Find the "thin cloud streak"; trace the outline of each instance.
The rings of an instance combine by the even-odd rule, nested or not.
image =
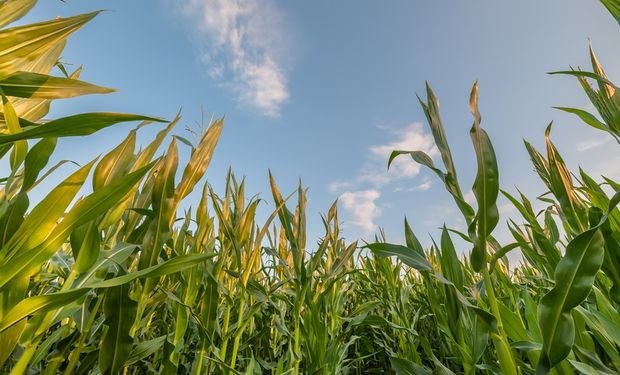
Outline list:
[[[594,149],[609,142],[612,138],[605,134],[604,136],[600,136],[596,138],[583,141],[577,144],[576,148],[578,152],[583,152],[589,150]]]

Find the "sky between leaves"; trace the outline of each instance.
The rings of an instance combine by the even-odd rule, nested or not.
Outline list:
[[[580,165],[595,176],[620,177],[620,155],[608,138],[579,124],[577,120],[550,107],[559,105],[587,108],[588,103],[574,79],[544,74],[574,66],[588,67],[587,45],[591,42],[612,80],[618,77],[615,67],[620,61],[620,29],[596,0],[562,0],[503,2],[488,0],[461,1],[380,1],[173,0],[73,0],[41,2],[23,23],[99,9],[108,9],[72,38],[62,61],[84,67],[83,80],[120,89],[118,93],[57,103],[51,115],[58,116],[81,111],[123,111],[172,118],[181,106],[185,125],[197,128],[204,108],[205,118],[226,114],[226,127],[207,178],[221,192],[229,166],[239,176],[246,176],[249,195],[259,193],[269,200],[267,171],[271,168],[283,193],[294,190],[299,180],[309,188],[309,237],[313,242],[321,233],[320,215],[338,197],[347,238],[370,238],[381,226],[394,243],[403,240],[402,222],[405,214],[424,243],[430,243],[428,233],[437,237],[439,225],[464,229],[456,207],[433,175],[403,157],[387,172],[387,157],[393,149],[423,150],[438,160],[438,154],[414,94],[424,95],[424,81],[428,79],[441,101],[443,118],[464,189],[469,191],[475,174],[475,158],[468,131],[472,121],[468,109],[468,93],[474,81],[479,79],[482,123],[494,142],[500,165],[501,187],[514,194],[517,187],[529,195],[542,193],[522,143],[524,137],[542,150],[544,129],[550,120],[556,121],[552,136],[571,168]],[[59,159],[71,159],[83,163],[123,140],[130,127],[111,128],[89,138],[62,140]],[[499,204],[504,219],[514,211],[502,198]],[[157,131],[157,124],[142,130],[144,140]],[[187,204],[196,205],[197,195],[192,194]],[[263,216],[274,207],[265,204]]]

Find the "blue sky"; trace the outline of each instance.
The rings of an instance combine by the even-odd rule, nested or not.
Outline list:
[[[69,0],[65,2],[42,0],[24,23],[100,9],[108,9],[70,39],[63,61],[85,67],[81,79],[119,89],[118,93],[55,103],[51,117],[86,111],[120,111],[172,118],[182,106],[183,125],[196,126],[203,107],[207,118],[226,114],[226,126],[206,179],[220,192],[229,165],[238,176],[246,176],[250,194],[259,193],[269,200],[267,169],[272,170],[282,191],[293,191],[300,177],[309,190],[308,218],[310,239],[321,235],[320,215],[338,197],[346,238],[369,237],[383,226],[389,239],[397,243],[403,239],[402,219],[406,215],[425,244],[442,224],[462,229],[457,210],[432,174],[403,159],[390,173],[386,172],[387,155],[392,148],[424,149],[437,156],[415,94],[424,94],[424,80],[428,80],[441,100],[443,118],[464,189],[469,190],[475,174],[475,159],[468,132],[472,120],[468,111],[468,95],[474,80],[479,79],[482,123],[494,142],[500,165],[501,186],[512,193],[516,186],[528,194],[543,193],[523,146],[524,137],[540,148],[544,147],[544,127],[554,119],[553,139],[571,167],[583,166],[594,175],[619,176],[620,159],[609,139],[583,126],[571,116],[550,108],[555,105],[588,108],[588,101],[573,78],[544,74],[574,66],[588,67],[587,45],[590,40],[612,80],[618,75],[614,68],[620,61],[620,28],[596,0],[562,0],[503,2],[488,0],[456,1],[391,1],[161,0]],[[86,138],[61,140],[58,158],[85,162],[123,140],[131,127],[119,126]],[[158,128],[146,128],[141,135],[145,142]],[[512,212],[502,199],[499,207],[505,217]],[[176,132],[186,136],[182,125]],[[196,204],[194,194],[187,204]]]

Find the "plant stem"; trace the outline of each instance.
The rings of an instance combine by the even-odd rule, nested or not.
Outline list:
[[[497,320],[497,333],[491,332],[491,336],[496,349],[499,362],[503,373],[509,375],[517,375],[517,370],[507,337],[504,331],[501,317],[490,275],[487,267],[484,268],[482,272],[487,296],[492,313]]]

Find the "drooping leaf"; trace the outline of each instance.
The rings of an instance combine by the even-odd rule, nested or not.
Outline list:
[[[404,246],[386,243],[372,243],[365,246],[365,247],[371,250],[375,255],[383,258],[388,257],[395,256],[404,263],[420,271],[429,271],[433,270],[432,265],[416,251]]]
[[[587,124],[597,129],[607,131],[609,130],[609,127],[605,124],[598,120],[595,116],[588,112],[584,110],[574,108],[562,107],[553,107],[559,110],[577,115],[579,118]]]

